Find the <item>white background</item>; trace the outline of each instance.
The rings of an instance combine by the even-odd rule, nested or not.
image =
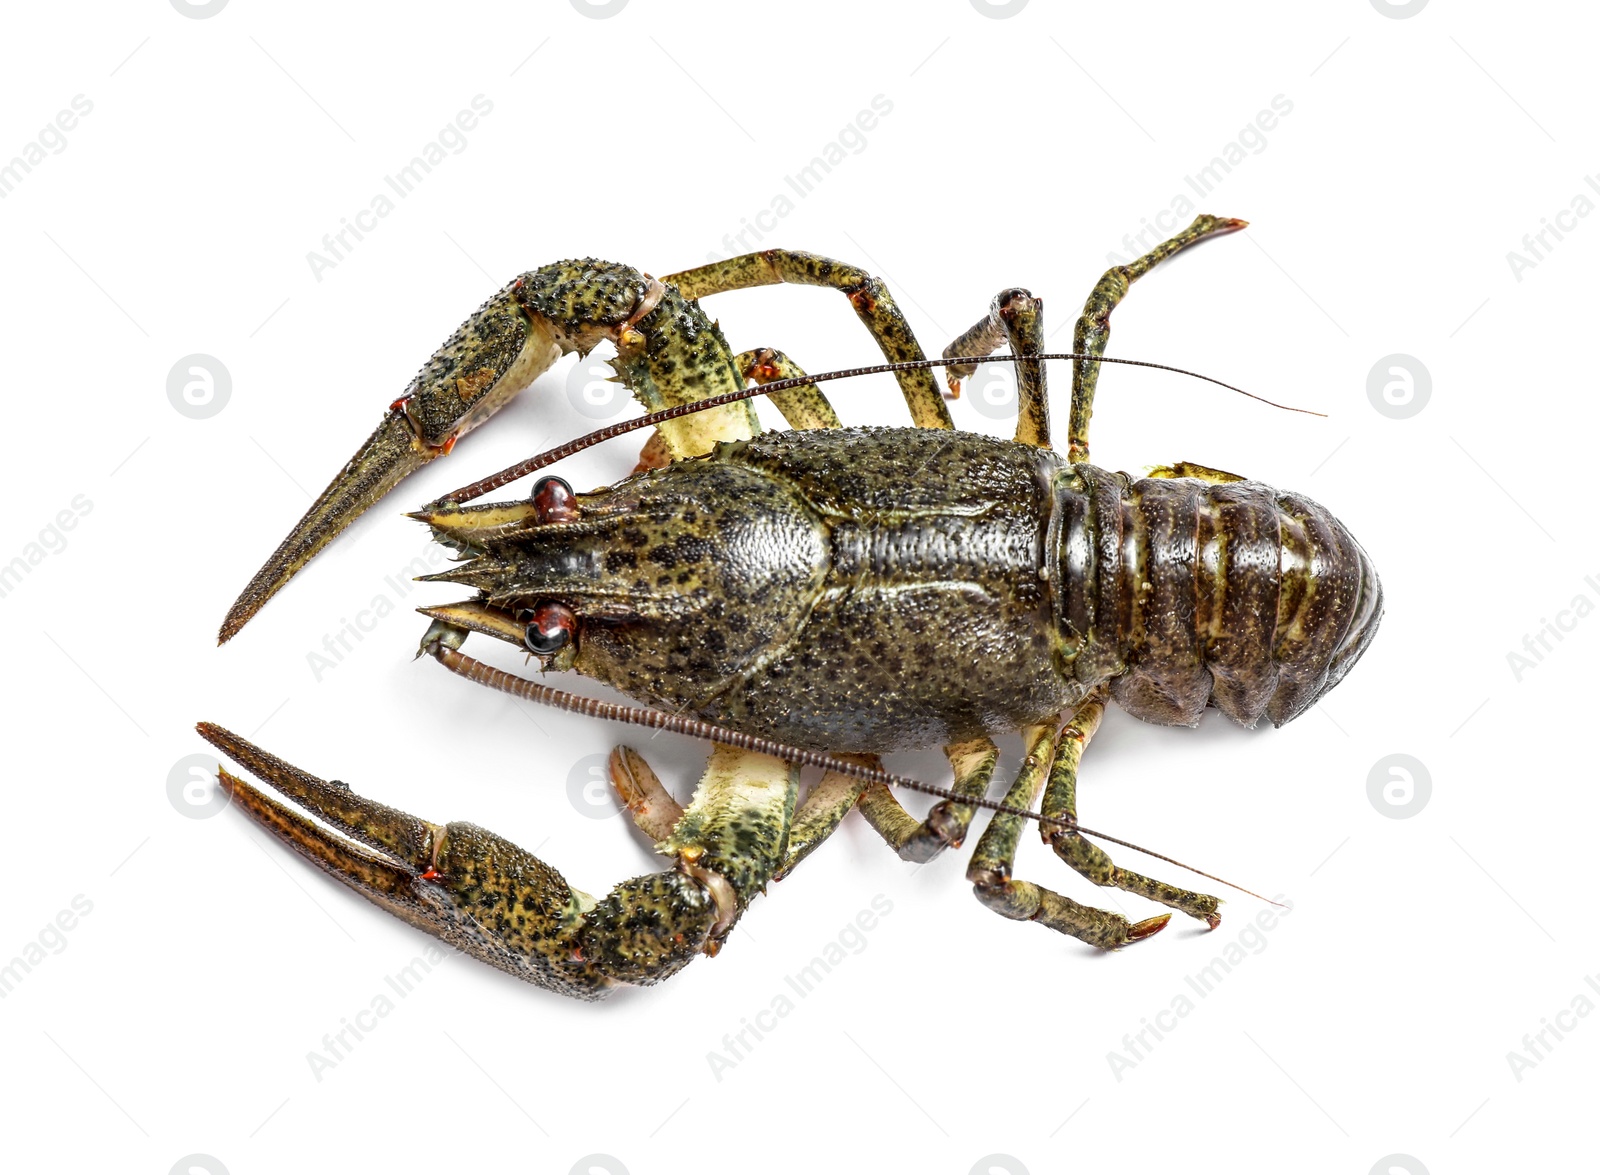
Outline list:
[[[1592,189],[1594,18],[1578,8],[1435,3],[1403,20],[1369,4],[1027,5],[999,20],[960,0],[896,6],[821,1],[790,9],[635,1],[607,20],[555,0],[437,6],[233,2],[207,20],[147,2],[13,7],[0,98],[0,160],[20,151],[81,93],[94,107],[0,202],[9,433],[0,562],[37,560],[1,599],[11,655],[2,958],[41,958],[0,1000],[1,1110],[10,1169],[166,1172],[189,1154],[199,1170],[454,1169],[567,1172],[583,1155],[610,1172],[1158,1169],[1349,1172],[1502,1170],[1554,1164],[1591,1110],[1600,1018],[1569,1015],[1600,960],[1592,919],[1592,677],[1600,620],[1560,611],[1600,593],[1593,525],[1594,287],[1600,216],[1527,254],[1522,240]],[[428,584],[402,598],[386,580],[427,549],[403,509],[593,424],[567,398],[568,359],[494,423],[376,508],[223,650],[213,634],[232,597],[437,344],[506,279],[550,260],[593,254],[664,274],[740,248],[725,243],[881,93],[893,109],[762,241],[859,262],[887,280],[931,353],[1017,283],[1043,297],[1058,346],[1110,253],[1181,195],[1252,227],[1189,252],[1138,284],[1115,318],[1110,353],[1185,365],[1329,416],[1289,415],[1180,377],[1106,369],[1094,423],[1094,458],[1113,469],[1192,459],[1311,494],[1351,527],[1382,571],[1388,613],[1367,658],[1323,705],[1283,730],[1160,730],[1112,713],[1085,762],[1082,818],[1293,901],[1268,934],[1249,931],[1263,905],[1233,894],[1214,934],[1189,922],[1112,956],[988,913],[970,897],[961,852],[919,869],[896,860],[858,818],[752,909],[724,951],[663,986],[584,1006],[460,958],[448,959],[319,1079],[308,1059],[432,942],[301,864],[232,811],[192,820],[167,795],[173,765],[204,750],[194,720],[221,721],[299,764],[432,820],[471,819],[525,844],[591,892],[652,866],[645,839],[568,790],[575,764],[639,734],[516,705],[411,658],[426,622],[408,609],[458,593]],[[735,348],[778,345],[812,371],[877,360],[873,346],[837,293],[784,287],[709,300]],[[320,281],[306,259],[480,93],[494,111]],[[854,953],[720,1079],[707,1060],[881,894],[893,905]],[[168,371],[194,352],[220,360],[233,388],[220,413],[192,420],[167,399]],[[1408,420],[1374,409],[1367,374],[1397,352],[1431,373],[1432,399]],[[1368,772],[1395,752],[1425,764],[1432,798],[1407,820],[1369,800]],[[1018,874],[1142,918],[1155,908],[1071,876],[1029,833]],[[1186,184],[1281,94],[1293,108],[1203,200]],[[904,421],[887,378],[829,390],[848,423]],[[395,609],[319,679],[308,655],[382,595]],[[663,735],[648,752],[680,797],[691,789],[704,748]],[[638,450],[635,436],[571,464],[575,484],[615,480]],[[1517,675],[1507,656],[1561,615],[1572,630]],[[1195,1005],[1152,1049],[1124,1043],[1183,994]],[[1203,999],[1186,982],[1233,943],[1246,955]],[[1009,434],[967,397],[953,407],[958,426]],[[948,770],[933,750],[893,764],[935,780]],[[93,908],[60,936],[46,929],[78,896]],[[1573,1028],[1529,1053],[1546,1020]],[[82,495],[72,531],[48,529]],[[1059,427],[1068,380],[1051,371]]]

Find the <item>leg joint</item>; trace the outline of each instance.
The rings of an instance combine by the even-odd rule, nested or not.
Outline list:
[[[1039,302],[1026,288],[1015,287],[1001,292],[995,297],[994,308],[999,316],[1008,321],[1014,320],[1018,315],[1038,308]]]
[[[1039,887],[1027,882],[1005,880],[991,884],[980,882],[974,884],[974,897],[987,908],[1009,919],[1021,921],[1034,919],[1039,913],[1043,898]]]

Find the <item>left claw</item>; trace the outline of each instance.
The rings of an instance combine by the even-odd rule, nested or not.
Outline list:
[[[347,784],[313,777],[217,725],[201,722],[198,733],[272,787],[344,835],[328,831],[251,784],[219,767],[219,786],[252,820],[307,860],[393,914],[470,955],[537,986],[582,999],[599,999],[619,984],[649,984],[674,974],[701,952],[714,953],[736,912],[726,880],[705,866],[699,845],[684,845],[678,868],[625,881],[599,900],[570,887],[558,871],[511,842],[468,823],[433,824],[354,793]]]

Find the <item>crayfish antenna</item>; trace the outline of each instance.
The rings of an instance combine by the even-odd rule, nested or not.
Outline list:
[[[1030,355],[972,355],[894,362],[790,377],[676,406],[612,424],[524,460],[443,496],[439,502],[464,503],[499,489],[523,477],[595,445],[636,430],[661,425],[691,414],[762,396],[769,396],[824,382],[872,374],[893,374],[926,368],[975,366],[985,362],[1038,362],[1046,360],[1092,360],[1097,363],[1120,364],[1179,374],[1212,384],[1278,409],[1322,417],[1327,415],[1313,410],[1279,403],[1220,380],[1181,368],[1147,361],[1073,352]]]
[[[523,699],[570,712],[682,734],[772,756],[800,766],[814,766],[870,782],[881,783],[1059,827],[1125,847],[1196,874],[1267,903],[1285,908],[1285,904],[1143,846],[1080,826],[1075,820],[1047,817],[1041,813],[896,774],[854,759],[791,745],[682,714],[590,698],[523,678],[479,661],[459,650],[460,639],[452,639],[449,623],[436,623],[423,642],[422,650],[461,677]],[[462,640],[466,632],[455,630]]]
[[[1080,835],[1106,841],[1132,850],[1182,869],[1272,905],[1288,909],[1285,903],[1279,902],[1254,891],[1168,856],[1146,848],[1135,843],[1084,827],[1073,822],[1053,822],[1041,816],[1040,821],[1065,824]]]

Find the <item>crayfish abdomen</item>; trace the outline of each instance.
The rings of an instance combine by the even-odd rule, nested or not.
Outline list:
[[[1075,469],[1084,491],[1067,497],[1062,551],[1067,625],[1083,642],[1074,667],[1080,681],[1110,680],[1112,695],[1129,714],[1158,724],[1195,725],[1208,702],[1247,727],[1265,716],[1278,726],[1294,718],[1340,680],[1367,647],[1381,617],[1381,585],[1367,555],[1335,517],[1310,499],[1250,481],[1155,477],[1137,481],[1084,465]]]

